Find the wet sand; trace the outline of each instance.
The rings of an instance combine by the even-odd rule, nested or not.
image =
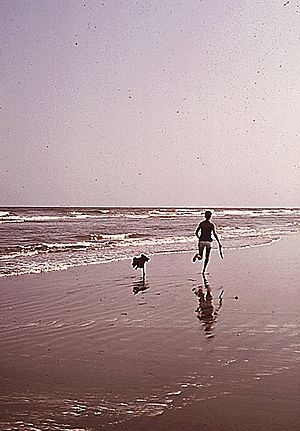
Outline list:
[[[1,302],[0,309],[0,430],[61,430],[178,430],[298,430],[300,426],[299,408],[300,394],[299,377],[300,339],[299,307],[300,235],[291,235],[272,245],[240,250],[225,250],[225,260],[220,259],[214,250],[205,281],[201,274],[201,263],[191,263],[192,253],[155,255],[147,265],[146,283],[142,282],[139,272],[132,269],[130,261],[126,261],[75,268],[66,271],[0,279]]]

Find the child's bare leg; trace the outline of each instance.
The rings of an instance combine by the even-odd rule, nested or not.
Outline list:
[[[198,253],[197,253],[193,256],[192,261],[195,262],[198,258],[198,260],[202,260],[203,252],[203,247],[198,244],[198,251],[199,249]]]
[[[199,260],[202,260],[204,247],[199,244],[198,247],[199,250],[198,257]]]
[[[210,247],[206,247],[205,259],[202,273],[204,274],[206,269],[209,262],[209,258],[211,250],[211,248]]]

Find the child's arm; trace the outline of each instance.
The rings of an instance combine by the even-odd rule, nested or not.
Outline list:
[[[220,241],[216,232],[215,227],[213,229],[214,238],[215,237],[217,241],[219,246],[219,250],[220,256],[222,259],[224,258],[222,250],[222,245]]]
[[[222,247],[222,245],[220,241],[216,232],[215,228],[213,228],[213,232],[214,236],[218,243],[219,247]]]

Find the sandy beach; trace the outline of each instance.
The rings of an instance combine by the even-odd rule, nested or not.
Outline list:
[[[299,362],[300,358],[299,287],[300,261],[300,236],[294,233],[271,245],[237,250],[224,250],[225,259],[221,260],[214,249],[205,281],[201,274],[201,263],[191,263],[192,253],[160,254],[153,256],[147,266],[146,282],[142,283],[140,271],[133,271],[130,260],[73,268],[65,271],[1,278],[0,349],[0,430],[7,430],[170,430],[234,430],[295,431],[300,428],[299,404],[300,400]]]

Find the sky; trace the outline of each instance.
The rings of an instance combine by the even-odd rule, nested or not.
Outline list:
[[[95,206],[296,207],[300,207],[300,0],[136,0],[18,0],[1,0],[0,5],[0,206]]]

